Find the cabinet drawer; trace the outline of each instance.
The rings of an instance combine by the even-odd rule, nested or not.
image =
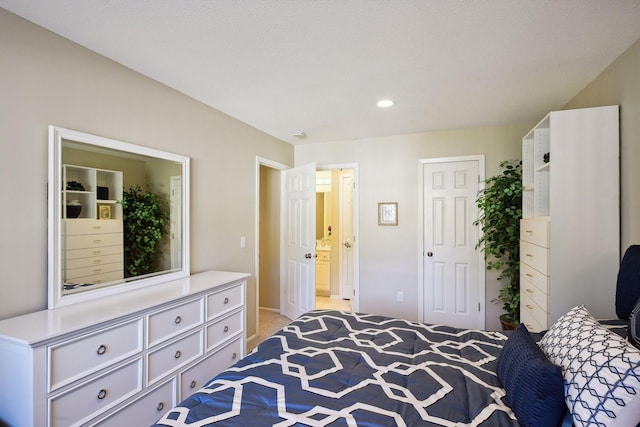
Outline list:
[[[244,301],[243,288],[242,284],[237,284],[237,285],[222,291],[211,294],[207,296],[207,320],[211,320],[215,317],[230,311],[243,305]]]
[[[522,219],[520,223],[520,240],[522,240],[546,248],[550,248],[550,222],[547,220],[535,219],[531,219]]]
[[[542,291],[535,286],[525,278],[521,277],[521,281],[520,285],[522,294],[525,294],[543,310],[546,312],[548,305],[548,294]]]
[[[86,277],[91,276],[102,275],[107,273],[116,272],[120,273],[120,279],[122,276],[124,262],[121,258],[118,262],[87,267],[68,269],[66,271],[66,276],[65,281],[79,282],[84,283],[98,283],[94,281],[85,280]],[[82,278],[84,280],[77,280]]]
[[[77,277],[68,277],[65,279],[65,283],[75,283],[98,284],[105,283],[118,280],[122,280],[124,277],[123,269],[121,268],[111,272],[106,272]]]
[[[211,379],[240,359],[242,354],[241,349],[242,339],[238,339],[212,354],[184,372],[180,376],[180,399],[183,400],[201,388]]]
[[[540,332],[547,329],[547,328],[540,324],[529,312],[525,310],[521,310],[520,318],[520,322],[525,325],[530,332]]]
[[[85,258],[104,256],[118,254],[123,254],[123,245],[115,245],[113,246],[106,246],[95,248],[87,248],[71,250],[67,250],[65,253],[66,260],[71,260]]]
[[[520,277],[525,279],[536,287],[544,293],[549,294],[550,292],[550,277],[538,271],[526,263],[522,262],[520,265]]]
[[[70,250],[86,248],[93,248],[119,245],[120,247],[123,243],[123,233],[110,233],[108,234],[86,235],[75,235],[66,237],[66,250]]]
[[[177,403],[176,388],[176,380],[174,377],[172,380],[158,387],[137,400],[133,403],[121,409],[102,421],[96,425],[102,427],[145,426],[151,425],[156,421],[166,412]]]
[[[152,384],[168,374],[185,365],[193,360],[203,354],[203,331],[200,329],[165,346],[160,348],[152,353],[148,354],[147,365],[148,372],[147,373],[148,384]]]
[[[330,252],[326,251],[318,251],[317,254],[317,261],[321,261],[330,262]]]
[[[546,330],[547,320],[547,312],[540,307],[530,298],[524,293],[521,297],[521,301],[520,305],[521,317],[523,313],[527,313],[529,319],[533,319],[537,325],[542,327]]]
[[[520,254],[520,261],[532,267],[544,275],[548,275],[549,271],[549,249],[545,248],[526,242],[521,241]]]
[[[66,230],[66,236],[77,235],[110,233],[113,233],[123,232],[123,222],[120,220],[103,220],[81,219],[65,220]]]
[[[142,318],[116,326],[106,330],[78,338],[74,340],[53,345],[48,348],[49,391],[54,390],[68,383],[142,351]]]
[[[119,254],[107,255],[88,257],[90,258],[67,259],[66,264],[67,269],[72,269],[88,267],[94,267],[109,264],[118,263],[123,260],[123,254],[121,253]]]
[[[49,416],[52,427],[62,426],[66,427],[78,425],[116,405],[136,393],[142,390],[142,359],[137,360],[105,374],[74,388],[67,392],[49,399]]]
[[[218,321],[206,327],[206,350],[208,351],[235,335],[243,330],[243,326],[244,312],[241,311]]]
[[[148,316],[148,343],[149,347],[153,346],[172,337],[176,336],[185,331],[193,327],[203,323],[203,299],[201,298],[196,300],[190,301],[161,311]]]

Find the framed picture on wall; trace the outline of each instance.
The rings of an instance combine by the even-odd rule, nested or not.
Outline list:
[[[103,220],[107,220],[111,219],[111,206],[109,205],[99,205],[98,218],[98,219]]]
[[[383,226],[398,226],[398,202],[379,202],[378,205],[378,225]]]

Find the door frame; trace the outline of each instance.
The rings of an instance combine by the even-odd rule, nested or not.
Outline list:
[[[418,287],[418,318],[421,323],[424,319],[424,235],[425,231],[424,216],[424,180],[423,173],[425,164],[448,163],[470,161],[478,161],[478,186],[479,190],[484,189],[485,173],[485,154],[477,155],[450,157],[420,159],[418,168],[419,178],[419,240],[418,252],[419,256]],[[485,329],[486,323],[486,262],[482,251],[478,250],[479,267],[478,276],[478,293],[481,307],[482,329]],[[484,232],[480,227],[478,237],[480,240]]]
[[[291,168],[292,166],[277,162],[260,156],[256,156],[255,167],[254,222],[254,263],[255,285],[255,329],[256,333],[255,336],[247,337],[247,341],[253,339],[259,333],[259,301],[260,289],[259,266],[259,249],[260,229],[259,225],[260,221],[260,166],[266,166],[278,170],[281,172]],[[282,262],[284,255],[284,233],[282,232],[284,225],[283,204],[282,196],[284,189],[284,177],[282,173],[280,175],[280,187],[281,201],[280,218],[279,218],[281,230],[280,237],[280,278],[284,273],[284,265]],[[282,283],[280,283],[281,294],[280,311],[282,315],[283,308]]]
[[[359,249],[360,245],[359,228],[360,211],[359,208],[359,167],[358,163],[343,163],[327,164],[317,163],[316,170],[334,170],[349,169],[353,171],[354,190],[353,191],[353,232],[354,236],[353,259],[353,286],[354,294],[352,300],[353,311],[357,313],[360,309],[359,286]],[[341,283],[339,287],[343,287]]]

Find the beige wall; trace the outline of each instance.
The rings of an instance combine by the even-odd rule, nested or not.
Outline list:
[[[640,168],[637,164],[640,160],[640,39],[619,57],[598,77],[592,82],[564,107],[566,109],[583,108],[607,105],[620,105],[620,118],[621,160],[620,164],[621,178],[621,254],[632,244],[640,244],[640,193],[638,189],[640,181]]]
[[[248,272],[254,276],[255,169],[256,155],[285,164],[293,164],[293,147],[135,72],[0,9],[0,141],[2,153],[0,157],[0,193],[3,197],[2,218],[0,222],[0,319],[46,308],[47,284],[47,127],[51,124],[185,155],[191,157],[191,269],[194,273],[212,269],[221,269]],[[252,277],[249,282],[248,315],[255,313],[255,281]],[[255,321],[248,318],[249,336],[254,332]],[[243,234],[247,239],[246,248],[240,249],[240,238]]]
[[[468,129],[395,136],[386,138],[366,139],[296,146],[295,155],[296,166],[312,162],[319,164],[336,164],[355,163],[359,165],[357,180],[359,187],[359,233],[360,267],[359,310],[418,320],[419,224],[418,212],[419,172],[419,159],[485,154],[486,177],[499,173],[499,161],[507,159],[519,159],[521,155],[521,138],[535,123],[521,125]],[[381,201],[397,201],[399,205],[399,225],[395,227],[377,227],[377,203]],[[486,312],[487,328],[499,329],[498,316],[499,306],[489,302],[497,295],[498,283],[488,275]],[[405,295],[404,302],[396,302],[396,291],[403,291]]]

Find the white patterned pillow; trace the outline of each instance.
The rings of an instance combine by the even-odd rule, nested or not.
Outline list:
[[[565,401],[577,426],[636,426],[640,421],[640,351],[627,343],[624,338],[602,327],[590,314],[582,304],[572,309],[558,320],[544,336],[540,343],[541,348],[551,362],[562,368],[565,385]]]

